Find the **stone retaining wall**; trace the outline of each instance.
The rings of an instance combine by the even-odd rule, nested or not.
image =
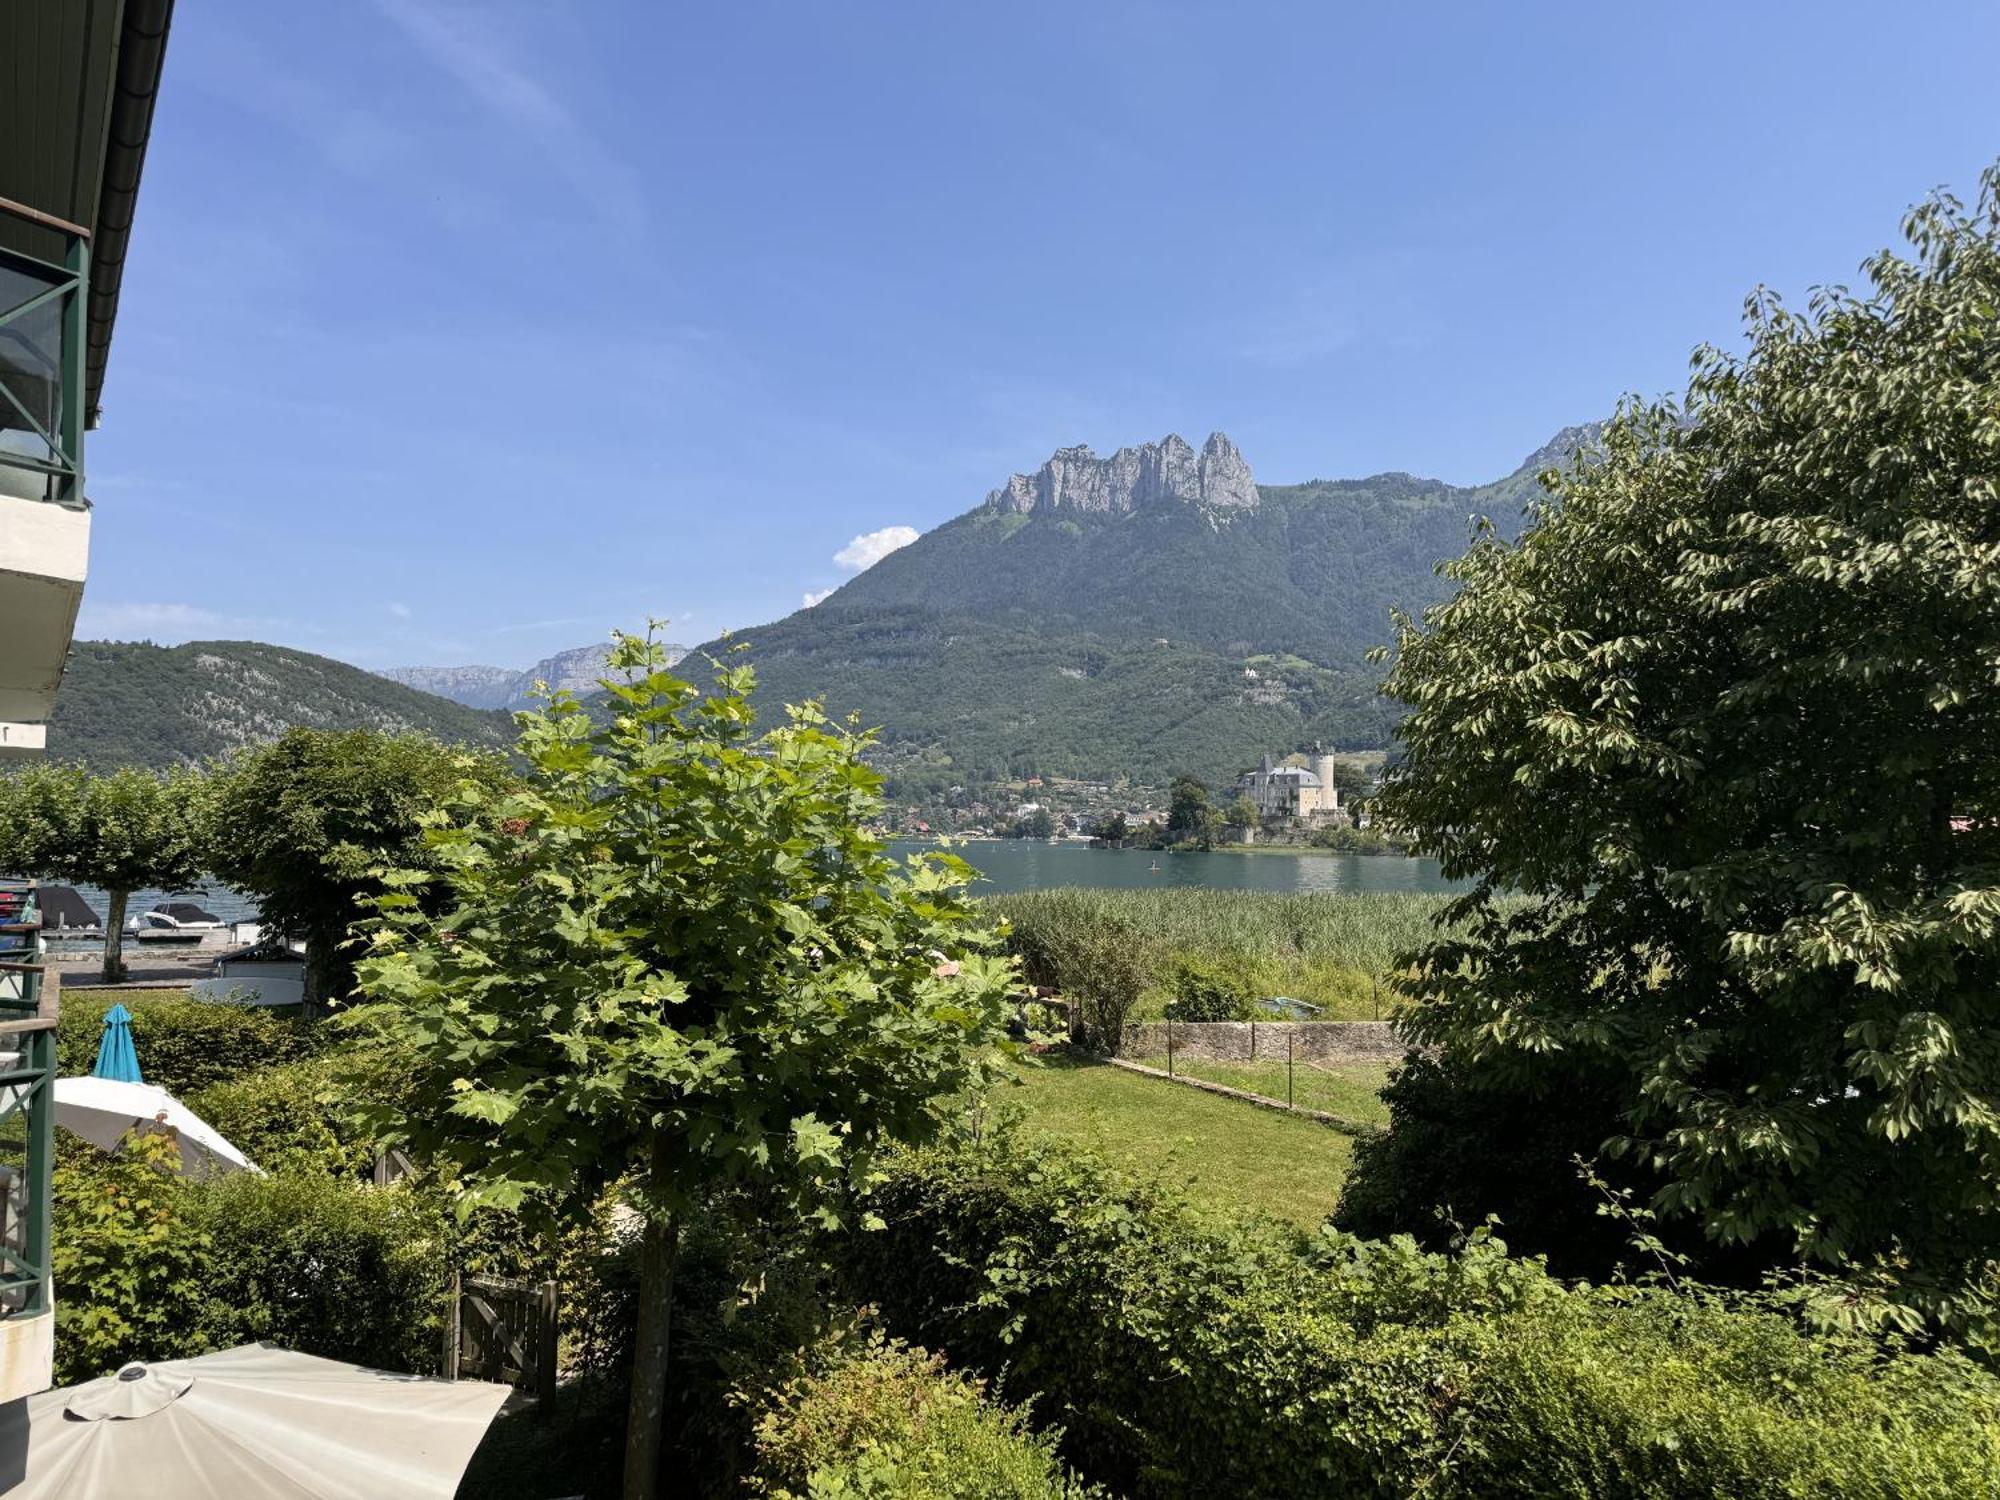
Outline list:
[[[1285,1060],[1289,1038],[1292,1058],[1303,1063],[1399,1062],[1407,1050],[1389,1022],[1172,1022],[1173,1054],[1219,1061]],[[1118,1052],[1121,1057],[1161,1057],[1167,1053],[1169,1022],[1131,1022],[1125,1026]]]

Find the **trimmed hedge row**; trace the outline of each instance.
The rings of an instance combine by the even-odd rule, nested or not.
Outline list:
[[[981,1382],[947,1369],[939,1358],[901,1344],[878,1339],[862,1349],[838,1351],[817,1370],[784,1383],[767,1395],[755,1427],[757,1466],[751,1482],[753,1491],[790,1500],[1007,1500],[1090,1500],[1105,1493],[1069,1475],[1056,1455],[1054,1439],[1031,1431],[1024,1414],[989,1399]]]
[[[181,992],[108,991],[79,988],[63,992],[57,1034],[58,1064],[63,1075],[86,1074],[93,1067],[103,1030],[103,1017],[115,1004],[123,1003],[131,1015],[134,1046],[144,1079],[183,1100],[202,1088],[242,1078],[254,1071],[308,1059],[322,1050],[328,1033],[294,1016],[256,1008],[193,1000]]]
[[[440,1198],[401,1185],[384,1189],[303,1173],[193,1181],[176,1175],[177,1151],[158,1137],[134,1137],[118,1156],[83,1149],[66,1152],[55,1174],[53,1253],[57,1300],[56,1378],[62,1385],[110,1372],[126,1361],[181,1357],[258,1340],[387,1369],[427,1372],[437,1367],[449,1225]]]
[[[890,1330],[1003,1378],[1008,1398],[1035,1397],[1037,1415],[1068,1430],[1063,1452],[1090,1478],[1137,1496],[1354,1494],[1450,1496],[1957,1496],[2000,1493],[2000,1381],[1957,1356],[1892,1353],[1858,1339],[1811,1335],[1755,1297],[1633,1286],[1569,1287],[1479,1232],[1458,1255],[1426,1254],[1407,1239],[1367,1242],[1328,1230],[1306,1248],[1274,1229],[1207,1220],[1160,1188],[1132,1183],[1064,1147],[1003,1141],[904,1155],[875,1196],[887,1230],[835,1242],[853,1295],[876,1304]]]

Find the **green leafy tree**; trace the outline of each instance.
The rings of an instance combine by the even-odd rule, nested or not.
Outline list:
[[[861,762],[870,739],[831,724],[810,704],[760,735],[748,704],[749,669],[720,670],[710,696],[665,672],[660,647],[623,637],[614,654],[610,710],[597,721],[565,693],[520,721],[524,782],[504,792],[469,784],[429,832],[445,907],[433,917],[418,896],[434,879],[418,871],[394,876],[360,979],[391,1052],[411,1075],[413,1111],[379,1110],[378,1126],[455,1174],[461,1210],[516,1210],[539,1222],[579,1222],[608,1186],[623,1183],[642,1218],[639,1324],[632,1368],[625,1494],[651,1495],[656,1479],[676,1247],[684,1216],[710,1189],[733,1182],[786,1200],[831,1228],[867,1220],[864,1191],[881,1146],[930,1134],[946,1099],[983,1080],[1005,1026],[1010,967],[966,894],[971,868],[941,852],[896,867],[863,828],[880,815],[879,778]]]
[[[1218,815],[1213,805],[1208,787],[1196,777],[1181,774],[1171,785],[1167,834],[1170,840],[1177,843],[1190,843],[1205,849],[1212,846],[1218,823]]]
[[[1555,1088],[1568,1068],[1616,1077],[1628,1134],[1612,1144],[1655,1172],[1657,1209],[1696,1217],[1717,1242],[1763,1244],[1825,1264],[1896,1268],[1906,1304],[1995,1348],[2000,1220],[2000,655],[2000,167],[1972,212],[1942,196],[1913,211],[1905,227],[1915,255],[1872,258],[1866,295],[1821,290],[1801,315],[1761,292],[1748,303],[1748,353],[1701,352],[1685,403],[1625,407],[1588,458],[1545,478],[1553,492],[1518,545],[1485,538],[1451,569],[1462,592],[1401,628],[1387,691],[1407,705],[1407,761],[1388,778],[1386,814],[1477,890],[1462,904],[1471,932],[1430,947],[1410,1031],[1417,1041]]]
[[[1096,837],[1105,843],[1114,845],[1121,844],[1126,840],[1130,832],[1127,819],[1123,811],[1114,811],[1104,816],[1096,825]]]
[[[102,981],[115,984],[126,977],[121,945],[130,893],[145,888],[176,890],[194,884],[204,873],[200,812],[207,790],[205,779],[193,771],[157,773],[131,768],[95,775],[80,766],[45,764],[31,765],[0,781],[0,862],[27,874],[101,887],[107,894]]]
[[[380,871],[389,866],[420,867],[428,859],[421,821],[471,776],[492,787],[504,780],[504,768],[494,756],[447,748],[424,736],[293,728],[272,744],[244,750],[216,774],[208,819],[208,863],[217,876],[259,897],[265,922],[306,942],[305,997],[310,1008],[344,995],[352,988],[352,962],[343,944],[365,898],[381,891]]]
[[[1261,820],[1259,812],[1254,802],[1246,795],[1239,794],[1231,803],[1224,817],[1226,823],[1245,828],[1256,828]]]
[[[1332,769],[1332,780],[1342,808],[1351,809],[1358,807],[1371,793],[1372,783],[1370,776],[1363,766],[1353,761],[1336,760]]]
[[[1020,818],[1015,825],[1016,837],[1045,840],[1053,836],[1055,829],[1054,816],[1047,807],[1037,807],[1031,812]]]

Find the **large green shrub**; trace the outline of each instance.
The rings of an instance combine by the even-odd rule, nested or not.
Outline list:
[[[55,1175],[54,1273],[57,1295],[56,1379],[65,1383],[107,1373],[128,1360],[180,1357],[263,1339],[310,1353],[391,1369],[422,1371],[437,1367],[446,1246],[444,1213],[437,1198],[406,1187],[379,1189],[310,1174],[189,1180],[177,1175],[178,1154],[156,1138],[134,1138],[120,1154],[67,1152]]]
[[[1411,1053],[1382,1090],[1392,1127],[1386,1133],[1360,1139],[1332,1221],[1338,1228],[1376,1239],[1406,1232],[1431,1249],[1445,1246],[1461,1227],[1496,1218],[1515,1251],[1544,1256],[1560,1274],[1601,1277],[1629,1257],[1626,1229],[1597,1210],[1604,1200],[1581,1179],[1573,1159],[1595,1160],[1620,1126],[1616,1097],[1606,1082],[1555,1069],[1544,1088],[1510,1075],[1487,1075],[1458,1061]],[[1599,1171],[1617,1174],[1620,1164],[1602,1163]]]
[[[321,1056],[251,1071],[188,1094],[183,1101],[262,1169],[271,1172],[300,1172],[352,1179],[368,1174],[377,1153],[360,1132],[349,1127],[338,1104],[333,1060]]]
[[[1892,1271],[1901,1312],[2000,1360],[2000,1028],[2000,546],[2000,165],[1992,166],[1972,208],[1938,194],[1905,219],[1910,254],[1871,256],[1861,289],[1823,288],[1798,312],[1761,290],[1749,303],[1741,354],[1700,350],[1685,400],[1626,407],[1579,460],[1544,477],[1551,491],[1516,544],[1486,536],[1446,571],[1459,591],[1400,628],[1384,692],[1408,708],[1380,807],[1447,875],[1472,881],[1458,931],[1425,946],[1406,1026],[1414,1040],[1518,1076],[1546,1075],[1553,1059],[1616,1081],[1624,1156],[1650,1173],[1651,1209],[1696,1224],[1711,1240],[1817,1264],[1865,1283]]]
[[[1066,1473],[1051,1438],[1033,1433],[1023,1414],[990,1400],[981,1381],[947,1369],[941,1359],[893,1341],[876,1340],[861,1349],[836,1349],[820,1368],[787,1381],[768,1394],[755,1431],[758,1463],[752,1486],[761,1494],[819,1500],[1080,1500],[1103,1493]]]
[[[241,1174],[201,1184],[191,1196],[188,1220],[208,1243],[205,1279],[209,1293],[197,1327],[210,1348],[266,1340],[300,1351],[392,1370],[431,1371],[438,1366],[447,1264],[447,1219],[440,1196],[410,1184],[379,1188],[302,1173],[264,1177]]]
[[[67,1152],[53,1179],[52,1274],[56,1292],[55,1380],[63,1385],[105,1374],[124,1363],[200,1352],[203,1347],[192,1333],[190,1312],[210,1294],[208,1244],[188,1219],[188,1201],[194,1190],[178,1173],[179,1149],[162,1136],[135,1137],[123,1153]]]
[[[80,989],[63,993],[57,1043],[60,1071],[67,1076],[90,1072],[102,1033],[103,1015],[116,1003],[123,1003],[131,1014],[134,1046],[144,1078],[184,1101],[195,1092],[216,1083],[238,1079],[258,1069],[313,1057],[324,1040],[308,1022],[272,1010],[192,1000],[181,992],[143,993]]]
[[[1089,1477],[1135,1495],[1728,1496],[1955,1496],[1993,1493],[2000,1484],[2000,1383],[1959,1356],[1889,1353],[1855,1336],[1810,1336],[1765,1302],[1630,1286],[1571,1288],[1476,1233],[1460,1255],[1425,1254],[1406,1238],[1372,1243],[1329,1232],[1306,1250],[1273,1230],[1204,1221],[1176,1199],[1055,1148],[1001,1143],[905,1156],[876,1197],[888,1229],[842,1245],[853,1294],[878,1303],[889,1328],[975,1368],[1005,1372],[1008,1398],[1037,1397],[1037,1414],[1066,1428],[1065,1454]]]

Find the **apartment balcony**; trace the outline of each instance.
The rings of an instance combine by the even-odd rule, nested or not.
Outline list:
[[[0,1404],[48,1388],[53,1381],[53,1292],[50,1265],[50,1222],[57,1003],[52,980],[44,973],[40,921],[33,888],[17,882],[0,882]]]
[[[60,248],[61,263],[44,260],[0,243],[0,760],[45,749],[46,726],[63,673],[87,574],[91,512],[82,492],[89,254],[86,232],[13,204],[0,212],[29,222]]]

